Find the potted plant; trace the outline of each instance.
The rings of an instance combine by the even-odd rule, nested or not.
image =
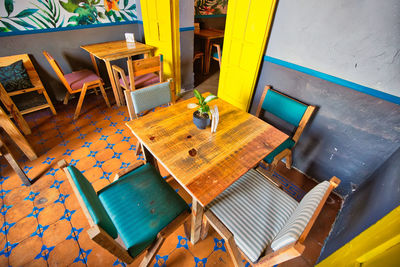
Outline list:
[[[209,102],[217,98],[218,97],[212,94],[208,95],[205,99],[195,88],[194,90],[194,95],[198,100],[197,106],[197,110],[193,113],[193,121],[196,126],[200,129],[204,129],[209,125],[210,125],[211,120],[210,119],[210,109],[208,105]]]

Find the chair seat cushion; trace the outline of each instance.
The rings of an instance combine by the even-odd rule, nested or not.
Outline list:
[[[102,79],[98,76],[92,71],[91,70],[83,69],[84,70],[77,71],[64,75],[65,78],[72,90],[78,90],[83,88],[84,83],[99,80],[102,82]]]
[[[9,92],[30,88],[34,87],[25,68],[23,64],[23,60],[19,60],[7,66],[0,67],[0,82],[3,86],[6,91]]]
[[[264,161],[269,164],[271,164],[273,161],[276,155],[277,155],[281,152],[287,148],[290,149],[294,146],[295,142],[290,138],[288,138],[280,145],[274,150],[264,158]]]
[[[154,241],[159,231],[161,230],[180,214],[189,208],[185,201],[168,184],[160,175],[151,164],[146,164],[123,176],[116,181],[99,191],[99,198],[115,226],[119,235],[126,246],[131,256],[135,257]]]
[[[136,89],[145,87],[160,82],[159,77],[159,76],[154,73],[149,73],[147,74],[141,75],[134,78],[135,82],[135,87]],[[130,86],[130,82],[128,74],[126,77],[128,83],[128,87]],[[124,85],[124,82],[122,78],[120,79],[120,83]]]
[[[282,228],[298,205],[297,202],[274,185],[263,176],[255,170],[251,169],[221,194],[216,199],[212,201],[208,207],[218,218],[233,234],[238,247],[241,249],[252,262],[256,262],[264,250],[270,245],[272,241]]]

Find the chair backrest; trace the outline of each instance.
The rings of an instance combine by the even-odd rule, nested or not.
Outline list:
[[[257,118],[260,114],[262,109],[270,113],[292,125],[296,127],[296,129],[292,138],[296,142],[297,142],[304,128],[311,116],[315,108],[314,106],[308,105],[296,100],[277,91],[273,89],[269,86],[266,86],[260,100],[256,114]]]
[[[128,71],[130,82],[130,87],[131,90],[135,90],[135,77],[147,74],[152,73],[158,72],[159,78],[159,82],[163,82],[163,55],[161,54],[159,55],[154,57],[136,60],[134,60],[128,59],[127,63],[128,67]]]
[[[303,242],[322,208],[332,189],[338,186],[340,182],[339,178],[334,177],[329,181],[325,181],[317,185],[305,195],[288,220],[271,243],[271,248],[275,251],[297,241]]]
[[[58,77],[70,93],[74,92],[73,91],[66,79],[65,80],[64,73],[59,65],[55,60],[47,51],[43,51],[43,53],[46,58],[50,64],[53,69],[56,73]]]
[[[200,30],[200,23],[194,23],[194,30],[196,31]]]
[[[113,223],[110,218],[99,199],[97,194],[90,183],[78,169],[73,166],[68,166],[63,169],[67,175],[69,181],[84,212],[87,217],[91,226],[98,225],[110,235],[114,239],[118,237],[118,233]]]
[[[36,87],[43,87],[42,83],[30,59],[28,54],[19,54],[21,55],[16,55],[10,56],[0,57],[0,67],[8,66],[9,65],[20,60],[22,60],[25,68],[26,69],[32,84]]]
[[[130,104],[131,102],[134,109],[132,112],[137,118],[137,114],[150,109],[166,104],[171,103],[175,103],[175,100],[173,90],[173,84],[172,79],[168,79],[168,81],[148,86],[140,89],[141,90],[129,91],[125,91],[125,95],[127,99],[128,109],[130,108]],[[131,111],[128,112],[131,113]]]

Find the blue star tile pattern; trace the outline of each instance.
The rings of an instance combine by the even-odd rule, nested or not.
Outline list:
[[[100,114],[105,114],[106,112],[106,110],[102,109],[104,110],[100,110],[99,113]]]
[[[57,130],[61,128],[61,126],[59,125],[55,125],[53,129]]]
[[[25,166],[23,169],[23,172],[24,170],[25,174],[29,174],[27,173],[32,169],[34,168],[31,166]]]
[[[131,137],[128,137],[124,136],[122,140],[123,141],[129,142],[129,141]]]
[[[4,182],[5,181],[10,177],[8,176],[0,176],[0,184],[1,186]]]
[[[124,116],[125,112],[123,111],[119,111],[117,114],[117,115]]]
[[[101,133],[101,131],[104,129],[102,128],[95,127],[97,128],[94,130],[94,132]]]
[[[110,122],[110,126],[109,124],[110,127],[114,127],[118,124],[115,122]]]
[[[77,166],[75,165],[79,162],[79,158],[78,160],[72,159],[71,158],[70,165],[75,166]]]
[[[4,222],[1,228],[0,227],[0,232],[4,234],[5,235],[7,235],[10,228],[16,224],[15,222],[10,224],[11,223],[9,223],[5,221]]]
[[[115,145],[116,144],[112,144],[108,143],[106,147],[106,149],[113,149]]]
[[[136,145],[131,145],[129,149],[127,150],[132,150],[130,151],[136,150]]]
[[[41,144],[41,145],[45,144],[48,139],[41,138],[37,143],[37,144]]]
[[[118,134],[123,134],[121,133],[125,130],[123,129],[117,129],[115,133]]]
[[[113,172],[103,172],[103,175],[99,178],[101,179],[105,179],[109,180],[110,176],[112,173]]]
[[[130,117],[124,117],[123,121],[130,121]]]
[[[7,193],[11,191],[12,190],[5,190],[1,189],[0,192],[0,199],[4,199],[4,198],[7,194]]]
[[[225,242],[225,240],[224,239],[220,239],[214,238],[214,244],[215,242],[214,251],[223,250],[221,251],[226,252],[225,245],[224,246]]]
[[[79,237],[79,234],[82,232],[83,228],[76,229],[75,227],[72,227],[70,235],[69,234],[66,238],[66,240],[73,239],[76,241],[78,241]]]
[[[96,161],[96,164],[92,167],[97,167],[101,168],[105,161]]]
[[[131,164],[129,163],[128,163],[122,162],[120,169],[122,169],[126,168]]]
[[[66,152],[62,154],[64,155],[66,155],[70,156],[73,151],[74,153],[74,150],[72,149],[66,149]]]
[[[108,137],[108,135],[102,135],[99,140],[106,140]]]
[[[87,263],[87,256],[91,253],[92,249],[86,250],[85,250],[81,248],[79,252],[79,254],[77,258],[75,258],[74,263],[79,262],[81,262],[85,264]]]
[[[75,131],[79,132],[82,127],[79,127],[77,126],[72,130]]]
[[[244,267],[250,267],[250,263],[244,260],[241,261],[246,264],[245,265]],[[279,265],[277,264],[272,267],[276,267]]]
[[[71,210],[66,209],[64,212],[64,215],[62,217],[61,216],[59,220],[64,220],[64,219],[68,221],[72,221],[71,220],[72,215],[77,211],[75,210],[69,211]]]
[[[105,116],[104,120],[110,120],[111,118],[111,116]]]
[[[8,240],[3,249],[3,250],[0,251],[0,256],[4,255],[4,256],[8,258],[12,251],[19,243],[10,243]]]
[[[23,199],[27,201],[32,201],[32,203],[35,199],[38,194],[39,196],[39,192],[35,192],[31,191],[30,192],[28,196]]]
[[[40,131],[38,131],[32,135],[36,136],[40,136],[38,137],[42,136],[43,132],[39,130]]]
[[[116,260],[113,264],[113,266],[119,266],[126,267],[126,264],[123,262],[117,259]]]
[[[76,138],[79,139],[83,139],[88,135],[86,134],[82,134],[82,133]]]
[[[97,124],[97,121],[92,121],[88,124],[94,126]]]
[[[156,260],[156,264],[155,262],[154,267],[166,267],[166,261],[167,261],[169,256],[167,255],[164,256],[156,255],[155,260]]]
[[[89,114],[85,116],[84,119],[86,119],[90,120],[92,117],[93,116]]]
[[[196,265],[194,266],[199,267],[205,267],[207,262],[207,258],[200,259],[196,257],[194,257],[194,258]]]
[[[43,237],[43,233],[49,228],[49,225],[41,226],[43,225],[39,224],[38,225],[36,229],[31,235],[31,237],[35,236],[39,236],[41,238]]]
[[[83,146],[82,144],[82,147],[86,147],[89,148],[92,143],[93,142],[85,142]]]
[[[53,203],[59,203],[64,204],[66,199],[69,197],[69,194],[63,195],[65,194],[60,193],[58,199],[54,201],[56,202]]]
[[[98,152],[99,151],[90,151],[90,154],[87,156],[91,157],[95,157]]]
[[[46,164],[51,165],[51,162],[56,158],[54,157],[47,157],[45,161],[42,162],[42,164]]]
[[[66,147],[69,142],[68,140],[64,140],[58,145]]]
[[[178,243],[176,247],[176,248],[180,248],[182,247],[186,249],[190,249],[188,247],[188,239],[179,235],[178,236]]]
[[[39,259],[42,258],[47,261],[49,256],[49,255],[54,248],[56,246],[48,247],[45,245],[43,245],[40,252],[35,258],[35,259]]]
[[[65,181],[61,180],[61,181],[58,180],[54,180],[53,184],[49,187],[52,188],[54,188],[59,189],[61,184]]]
[[[60,132],[60,133],[55,136],[58,137],[62,139],[65,135],[66,134],[64,134]]]
[[[111,157],[114,158],[120,159],[120,156],[123,154],[121,153],[114,152],[114,155]]]
[[[145,160],[144,155],[142,152],[140,155],[139,153],[137,160]]]
[[[9,206],[4,204],[3,205],[0,210],[0,214],[4,215],[5,216],[7,212],[12,206],[12,205]]]
[[[50,175],[54,177],[56,173],[59,169],[57,168],[58,169],[51,168],[50,169],[46,174],[46,175]]]
[[[44,208],[40,208],[34,207],[31,213],[27,215],[27,217],[31,217],[38,218],[38,216],[40,213]]]

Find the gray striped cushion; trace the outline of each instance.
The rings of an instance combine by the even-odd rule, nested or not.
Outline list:
[[[170,82],[165,82],[156,84],[143,88],[131,92],[131,96],[136,115],[137,114],[143,111],[151,109],[170,102],[171,101]]]
[[[307,224],[311,218],[317,207],[324,195],[330,184],[328,181],[324,181],[316,186],[310,191],[305,195],[285,225],[275,238],[271,244],[271,248],[275,251],[293,242],[297,241],[304,230]]]
[[[257,261],[261,254],[286,223],[292,213],[299,204],[256,171],[252,169],[244,175],[215,199],[208,207],[233,234],[237,245],[247,256],[253,262]]]

